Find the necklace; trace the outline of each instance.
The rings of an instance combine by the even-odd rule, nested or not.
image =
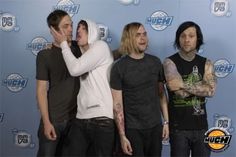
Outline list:
[[[182,59],[183,59],[190,62],[191,61],[195,58],[195,56],[195,52],[194,52],[191,53],[192,55],[189,55],[184,53],[180,51],[179,53],[178,51],[178,53]],[[193,53],[194,53],[194,54],[192,54]]]

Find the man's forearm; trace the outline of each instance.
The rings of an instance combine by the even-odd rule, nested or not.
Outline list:
[[[114,116],[115,120],[119,133],[120,136],[125,136],[125,133],[124,120],[123,105],[120,103],[116,103],[114,106]]]

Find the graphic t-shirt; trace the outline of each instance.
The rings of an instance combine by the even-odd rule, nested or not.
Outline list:
[[[169,112],[170,122],[171,128],[183,130],[205,129],[207,128],[207,119],[205,103],[206,103],[205,97],[201,97],[193,95],[188,96],[190,97],[183,98],[168,90],[169,98]],[[181,75],[184,82],[186,85],[191,86],[198,83],[198,82],[202,81],[204,73],[206,58],[202,57],[198,55],[197,54],[193,61],[186,61],[180,57],[178,53],[175,54],[169,57],[175,64],[180,75]]]

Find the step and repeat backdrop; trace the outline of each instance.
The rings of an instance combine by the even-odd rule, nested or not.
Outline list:
[[[36,156],[38,145],[37,132],[40,116],[36,99],[36,93],[35,64],[37,53],[48,44],[53,41],[46,23],[46,19],[49,13],[56,9],[61,9],[67,11],[70,15],[74,23],[74,37],[76,27],[81,18],[88,18],[97,22],[102,32],[102,39],[107,42],[113,51],[118,48],[123,28],[126,23],[137,21],[143,23],[148,33],[149,39],[149,45],[147,53],[160,57],[162,61],[168,56],[172,54],[176,51],[173,47],[176,29],[182,22],[191,20],[200,25],[204,36],[204,44],[198,52],[201,55],[210,59],[214,62],[215,71],[218,81],[217,90],[214,97],[207,99],[207,104],[209,128],[205,141],[212,151],[212,157],[236,157],[236,151],[235,130],[236,122],[236,99],[235,95],[236,89],[236,76],[235,72],[236,54],[236,0],[0,0],[0,77],[1,81],[0,92],[0,156],[5,157],[17,156],[28,157]],[[168,142],[163,142],[163,157],[169,157],[170,146]]]

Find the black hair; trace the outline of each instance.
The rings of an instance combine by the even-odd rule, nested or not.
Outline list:
[[[59,23],[61,22],[62,18],[68,15],[69,14],[65,11],[61,10],[55,10],[49,14],[47,18],[47,22],[49,29],[51,26],[58,31],[59,29]]]
[[[197,38],[197,42],[196,47],[197,51],[199,50],[201,45],[204,43],[203,40],[203,35],[201,30],[199,26],[200,25],[198,25],[195,23],[191,21],[187,21],[183,23],[178,27],[178,28],[176,32],[175,40],[174,45],[175,48],[180,49],[179,36],[180,38],[181,33],[190,27],[194,27],[196,30]]]
[[[77,26],[76,31],[76,37],[78,34],[78,30],[80,26],[81,25],[85,26],[86,31],[88,32],[88,25],[86,21],[84,20],[80,20]]]

